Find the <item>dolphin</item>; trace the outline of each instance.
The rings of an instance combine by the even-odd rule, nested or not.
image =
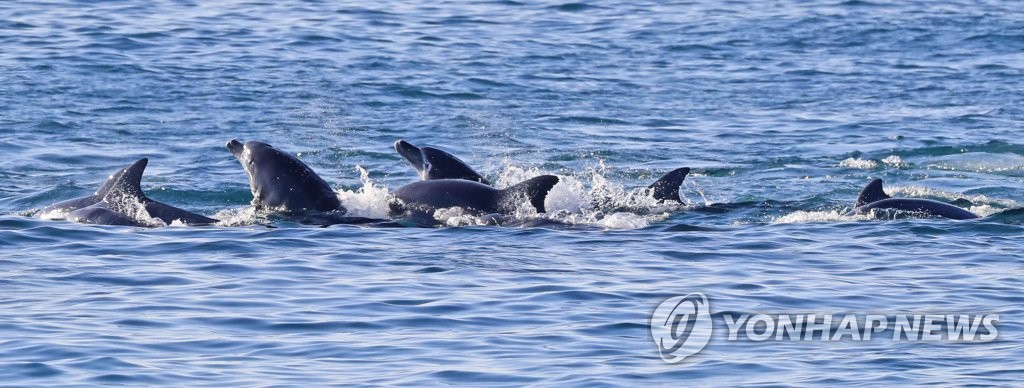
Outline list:
[[[305,224],[312,224],[324,226],[339,224],[358,224],[379,223],[385,221],[371,218],[347,216],[348,211],[343,205],[333,189],[307,165],[292,155],[263,142],[253,141],[242,143],[236,140],[230,140],[225,146],[237,158],[249,176],[250,186],[253,196],[252,204],[257,210],[274,212],[290,220]]]
[[[429,146],[417,147],[404,140],[399,140],[394,143],[395,150],[417,171],[422,180],[451,179],[460,179],[478,182],[487,185],[492,185],[489,181],[470,167],[460,159],[443,150]]]
[[[321,212],[336,212],[343,216],[347,211],[332,188],[308,166],[294,156],[265,143],[257,141],[249,141],[243,144],[237,140],[230,140],[225,146],[240,162],[249,176],[251,190],[253,195],[252,205],[260,210],[269,210],[290,213]]]
[[[487,180],[460,159],[440,149],[428,146],[417,147],[404,140],[397,140],[394,145],[395,150],[417,171],[423,181],[443,179],[460,179],[478,182],[487,185],[491,185]],[[684,167],[670,171],[648,187],[652,196],[657,200],[682,202],[679,193],[679,188],[690,171],[690,168]]]
[[[976,214],[957,206],[933,200],[912,198],[892,198],[884,192],[882,179],[874,179],[860,193],[853,211],[846,215],[863,214],[868,213],[875,209],[890,209],[925,214],[931,216],[943,217],[957,220],[974,219],[980,217]]]
[[[70,211],[67,216],[67,220],[83,223],[109,225],[150,226],[139,216],[146,216],[161,220],[165,224],[170,224],[176,221],[191,225],[206,225],[218,222],[218,220],[210,218],[149,199],[141,188],[141,179],[149,159],[143,158],[115,174],[94,196],[99,196],[102,191],[102,196],[96,203]],[[54,206],[60,205],[66,202],[74,202],[78,205],[86,203],[92,199],[79,199],[63,202]]]
[[[546,212],[544,202],[548,193],[559,181],[558,177],[551,175],[541,175],[527,180],[507,188],[499,189],[478,182],[461,179],[442,179],[428,180],[411,183],[397,189],[391,194],[400,201],[399,206],[392,206],[392,212],[414,211],[431,212],[439,208],[460,207],[474,215],[493,214],[509,214],[515,212],[518,204],[528,201],[540,213]]]

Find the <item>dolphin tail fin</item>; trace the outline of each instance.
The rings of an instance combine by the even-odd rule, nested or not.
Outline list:
[[[679,192],[679,188],[690,171],[689,167],[682,167],[674,170],[668,173],[648,187],[652,192],[655,199],[663,201],[668,200],[672,200],[678,202],[682,202]]]
[[[868,184],[860,193],[855,207],[860,207],[880,200],[892,198],[883,191],[883,181],[880,179],[875,179]]]
[[[544,204],[547,194],[559,181],[558,177],[551,175],[544,175],[535,177],[499,191],[499,203],[506,204],[512,204],[524,197],[528,199],[538,212],[542,213],[546,212]]]
[[[145,198],[141,188],[141,179],[148,162],[148,158],[142,158],[124,169],[115,178],[113,183],[108,189],[107,193],[104,194],[104,200],[115,200],[127,198]]]

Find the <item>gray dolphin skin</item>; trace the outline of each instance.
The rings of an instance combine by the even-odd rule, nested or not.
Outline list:
[[[417,147],[404,140],[399,140],[394,143],[395,150],[417,171],[422,180],[453,179],[460,179],[479,182],[486,185],[490,185],[489,181],[458,158],[440,149],[428,146],[422,147]]]
[[[108,225],[149,226],[135,216],[144,210],[152,218],[160,219],[166,224],[170,224],[176,221],[191,225],[209,225],[219,221],[197,214],[149,199],[141,189],[141,179],[149,159],[142,158],[113,176],[101,189],[105,189],[102,198],[94,204],[71,211],[67,216],[68,220],[82,223]]]
[[[904,198],[892,198],[884,192],[882,179],[874,179],[860,193],[854,210],[846,215],[863,214],[868,213],[875,209],[888,209],[904,211],[958,220],[973,219],[979,218],[979,216],[962,208],[947,203],[926,199]]]
[[[479,182],[487,185],[491,185],[487,180],[460,159],[442,150],[432,147],[417,147],[404,140],[397,140],[394,145],[395,149],[406,161],[410,163],[424,181],[443,179],[459,179]],[[679,193],[679,188],[690,171],[686,166],[674,170],[666,174],[648,187],[654,198],[663,201],[669,200],[678,202],[682,202]]]
[[[249,141],[244,144],[236,140],[230,140],[225,146],[240,162],[249,176],[250,186],[253,196],[252,205],[258,209],[295,213],[312,212],[335,212],[343,216],[346,210],[331,187],[307,165],[289,153],[279,150],[268,144],[256,141]]]
[[[527,199],[539,213],[545,212],[544,201],[549,191],[559,180],[555,175],[541,175],[504,189],[497,189],[481,183],[462,179],[443,179],[414,182],[399,188],[392,193],[401,203],[403,211],[418,211],[429,212],[437,208],[460,207],[474,214],[490,214],[495,213],[506,214],[513,213],[519,203]]]

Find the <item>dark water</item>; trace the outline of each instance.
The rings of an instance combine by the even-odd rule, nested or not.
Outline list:
[[[6,384],[251,385],[352,383],[513,385],[846,384],[1014,383],[1023,377],[1022,213],[1011,211],[1024,201],[1024,13],[1016,2],[624,2],[578,3],[499,1],[470,3],[206,2],[14,2],[0,3],[0,338],[0,380]],[[541,172],[563,176],[547,203],[570,228],[478,227],[472,217],[439,213],[450,228],[312,227],[266,220],[252,213],[246,175],[223,145],[231,138],[263,140],[298,154],[336,187],[354,213],[376,215],[388,191],[418,178],[390,147],[398,139],[446,148],[504,186]],[[707,293],[716,312],[999,313],[999,339],[983,343],[915,342],[729,342],[717,335],[702,353],[679,365],[664,364],[648,333],[647,320],[659,301],[692,292]],[[216,227],[137,228],[92,226],[37,218],[36,210],[54,202],[90,193],[112,172],[143,156],[151,160],[142,184],[152,198],[225,220]],[[974,221],[843,217],[863,185],[880,176],[896,196],[970,200],[971,210],[990,217]],[[683,189],[688,205],[684,211],[651,205],[627,194],[680,165],[694,168]],[[591,197],[611,198],[630,212],[600,211],[589,206]]]

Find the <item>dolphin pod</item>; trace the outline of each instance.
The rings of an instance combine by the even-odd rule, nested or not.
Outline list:
[[[486,219],[514,213],[522,206],[529,206],[539,213],[545,213],[545,198],[560,179],[552,175],[541,175],[502,189],[494,188],[486,178],[460,159],[443,150],[430,146],[417,147],[404,140],[397,140],[393,147],[416,171],[421,180],[396,188],[390,195],[389,218],[430,218],[437,209],[458,207],[469,213]],[[226,145],[227,150],[236,157],[248,175],[255,209],[294,218],[300,222],[321,223],[365,223],[385,220],[346,216],[347,210],[329,184],[297,157],[263,142],[230,140]],[[143,226],[169,225],[176,222],[191,225],[210,225],[220,221],[149,199],[141,189],[141,178],[149,160],[143,158],[111,175],[93,194],[56,203],[40,210],[36,215],[92,224]],[[959,220],[979,218],[976,214],[954,205],[928,199],[892,198],[884,192],[881,179],[875,179],[862,190],[853,209],[847,215],[866,214],[881,210],[892,210]],[[657,200],[681,202],[678,189],[691,169],[683,167],[671,171],[646,188],[646,194]]]
[[[478,182],[487,185],[491,185],[486,179],[460,159],[443,150],[429,146],[417,147],[404,140],[397,140],[394,145],[395,150],[417,171],[423,181],[450,179],[466,180]],[[682,202],[679,193],[679,187],[689,172],[690,168],[684,167],[673,170],[648,187],[653,197],[658,200]]]

